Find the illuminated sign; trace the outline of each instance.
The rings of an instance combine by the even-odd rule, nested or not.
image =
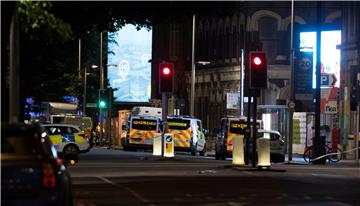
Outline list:
[[[134,125],[147,125],[156,126],[156,122],[149,121],[135,120],[132,122]]]
[[[334,30],[332,31],[321,31],[321,73],[326,73],[332,75],[334,75],[336,79],[340,79],[340,50],[335,47],[341,44],[341,30]],[[312,87],[315,88],[316,86],[316,74],[315,76],[316,68],[316,32],[300,32],[300,51],[308,51],[313,52],[313,78]],[[339,80],[334,85],[335,87],[339,87]]]
[[[242,129],[247,127],[247,124],[246,123],[242,124],[238,123],[231,123],[230,127],[233,128],[241,128]]]
[[[187,127],[187,123],[177,122],[168,122],[168,125],[171,126],[183,127]]]
[[[151,63],[150,63],[152,51],[152,30],[143,29],[137,30],[135,26],[127,24],[119,31],[115,33],[109,33],[108,48],[109,51],[108,56],[108,65],[118,65],[115,67],[107,67],[107,76],[111,87],[115,89],[114,94],[115,102],[148,102],[151,97]]]

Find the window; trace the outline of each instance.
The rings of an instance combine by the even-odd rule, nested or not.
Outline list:
[[[202,128],[201,121],[197,120],[196,122],[197,124],[198,130],[202,130]]]
[[[56,135],[61,134],[61,132],[60,128],[56,127],[45,127],[49,135]]]

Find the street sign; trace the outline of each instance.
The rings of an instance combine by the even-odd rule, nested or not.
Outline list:
[[[174,157],[174,141],[173,134],[167,133],[165,133],[164,136],[165,141],[164,142],[164,157]]]
[[[229,109],[239,109],[239,107],[240,93],[238,92],[235,92],[231,93],[226,93],[226,108]]]
[[[335,101],[330,101],[326,104],[325,105],[325,114],[337,114],[338,110],[337,112],[337,102]]]
[[[88,108],[96,108],[97,107],[97,103],[87,103],[86,106]]]
[[[295,99],[298,100],[311,100],[313,99],[313,95],[312,80],[313,74],[312,70],[313,66],[313,52],[306,51],[302,51],[297,53],[297,57],[294,66],[294,85]]]
[[[321,87],[333,87],[337,81],[335,74],[331,73],[322,73],[321,76],[321,83],[320,81]]]

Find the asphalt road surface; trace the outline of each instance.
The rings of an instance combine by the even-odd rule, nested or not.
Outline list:
[[[329,205],[334,206],[339,205],[360,205],[360,169],[358,164],[351,163],[347,164],[319,165],[287,164],[273,164],[269,170],[259,170],[250,166],[234,167],[231,160],[216,160],[212,157],[193,157],[187,154],[177,154],[174,159],[153,158],[151,152],[126,152],[119,150],[109,150],[95,147],[90,153],[81,154],[79,162],[74,166],[68,167],[71,173],[73,186],[74,205],[83,206],[106,205],[147,205],[151,206],[162,205],[207,205],[211,206],[226,205],[234,206],[239,205]]]

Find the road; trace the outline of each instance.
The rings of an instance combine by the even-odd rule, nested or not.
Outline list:
[[[87,154],[81,154],[79,162],[74,166],[69,167],[73,183],[74,204],[79,206],[108,205],[147,205],[151,206],[162,205],[267,205],[360,205],[360,172],[359,165],[352,164],[316,165],[288,164],[273,164],[269,170],[259,170],[250,166],[233,167],[230,160],[216,160],[212,157],[193,157],[189,155],[177,154],[174,159],[153,158],[151,152],[126,152],[119,150],[110,150],[99,148],[95,148]]]

